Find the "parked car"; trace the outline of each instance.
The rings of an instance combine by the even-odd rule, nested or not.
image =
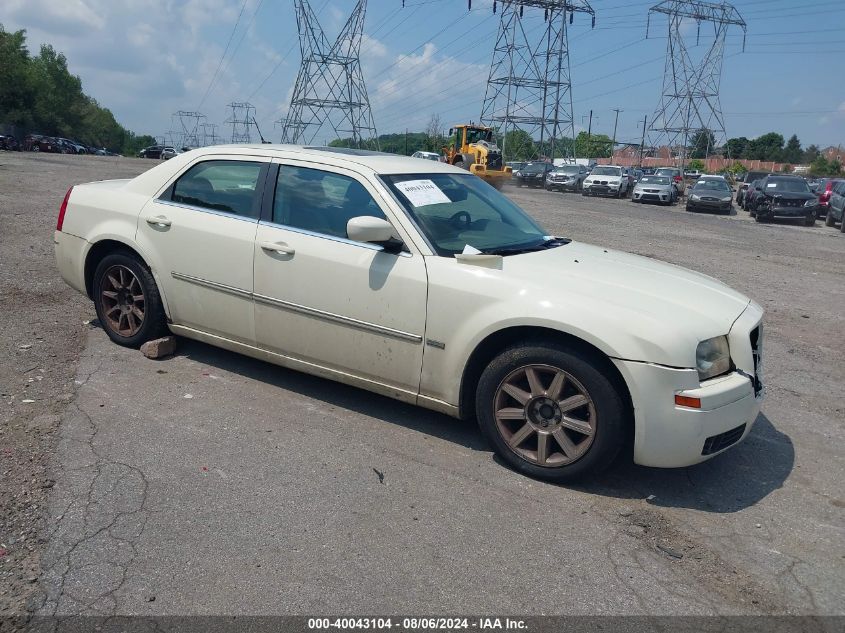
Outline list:
[[[699,170],[688,169],[683,172],[684,178],[688,180],[697,180],[703,173]]]
[[[34,134],[29,134],[24,137],[23,149],[27,151],[40,152],[59,153],[60,149],[55,139],[51,137]]]
[[[811,187],[812,192],[817,193],[819,205],[818,217],[826,217],[833,188],[840,179],[822,178],[817,181],[815,190]]]
[[[166,146],[161,149],[160,155],[161,160],[167,160],[176,156],[182,153],[182,151],[170,146]]]
[[[21,144],[15,136],[11,135],[0,135],[0,149],[10,151],[21,151]]]
[[[547,174],[555,168],[551,163],[543,162],[529,162],[517,171],[513,172],[513,181],[517,186],[544,187]]]
[[[513,172],[515,172],[519,170],[527,164],[527,162],[519,161],[509,161],[504,164],[511,167]]]
[[[441,160],[441,155],[435,152],[417,151],[412,154],[412,158],[419,158],[428,160],[439,161]]]
[[[686,202],[686,211],[712,211],[730,214],[732,207],[732,190],[723,178],[708,178],[698,180],[691,189]]]
[[[751,210],[757,222],[763,222],[777,217],[798,218],[804,218],[806,226],[811,226],[815,223],[818,204],[818,198],[810,189],[805,180],[801,177],[782,175],[770,175],[758,182],[752,202]]]
[[[154,145],[144,148],[138,152],[138,157],[141,158],[160,159],[164,146],[160,145]]]
[[[628,181],[628,192],[632,191],[637,181],[637,177],[634,168],[623,168],[623,174],[627,177]]]
[[[753,210],[755,197],[759,196],[759,187],[762,179],[755,179],[749,183],[742,202],[742,208],[750,213],[753,218],[755,214]]]
[[[655,202],[666,205],[672,205],[677,199],[677,190],[669,176],[643,175],[634,187],[631,198],[631,202]]]
[[[644,167],[642,170],[643,175],[655,175],[656,170],[657,169],[648,167],[649,168]]]
[[[840,222],[840,231],[845,233],[845,203],[845,180],[840,179],[835,181],[831,189],[826,210],[825,225],[831,227]]]
[[[566,165],[557,167],[552,171],[547,174],[545,186],[547,190],[568,191],[581,191],[584,181],[587,176],[587,170],[585,166],[579,165]]]
[[[656,169],[655,174],[662,176],[667,176],[671,178],[676,188],[679,197],[685,194],[686,185],[681,171],[679,168],[669,167],[661,167]]]
[[[644,174],[643,170],[639,169],[634,169],[633,171],[635,182],[638,182],[640,179]]]
[[[79,142],[64,138],[59,137],[57,140],[62,146],[68,150],[66,153],[81,154],[85,154],[89,153],[87,147]]]
[[[747,209],[744,198],[750,184],[754,181],[763,178],[768,175],[768,172],[754,171],[748,171],[742,178],[739,183],[739,187],[736,194],[736,201],[742,208]]]
[[[762,307],[715,279],[652,259],[552,236],[519,207],[481,179],[453,165],[346,149],[256,145],[195,149],[131,179],[83,184],[70,188],[61,204],[54,239],[58,271],[69,285],[92,299],[104,332],[117,344],[135,347],[168,331],[463,418],[474,418],[502,460],[529,476],[559,481],[593,474],[612,462],[630,437],[636,464],[678,468],[706,460],[749,436],[764,394],[760,374]]]
[[[622,167],[610,165],[599,165],[594,167],[591,173],[584,181],[582,191],[582,195],[587,196],[593,196],[598,195],[607,196],[624,197],[629,192],[629,180]]]

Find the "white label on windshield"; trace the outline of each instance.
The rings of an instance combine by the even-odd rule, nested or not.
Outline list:
[[[777,183],[768,183],[767,186],[767,188],[775,188],[777,185]]]
[[[427,179],[425,180],[413,180],[397,182],[396,186],[408,199],[414,207],[419,207],[436,204],[450,203],[452,201],[437,186],[433,181]]]
[[[483,252],[478,249],[468,244],[466,244],[462,252],[462,254],[467,255],[471,255],[480,254]]]

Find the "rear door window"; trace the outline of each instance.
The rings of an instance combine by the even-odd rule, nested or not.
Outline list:
[[[261,177],[266,163],[246,161],[224,160],[211,160],[196,164],[178,179],[172,188],[171,201],[192,206],[254,219],[258,218],[260,207],[260,196],[256,195],[263,180]]]

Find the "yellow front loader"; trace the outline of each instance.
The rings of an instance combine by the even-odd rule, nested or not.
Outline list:
[[[505,182],[509,181],[512,175],[512,167],[504,166],[502,153],[493,139],[493,131],[489,127],[466,124],[461,124],[453,127],[449,132],[451,142],[449,147],[443,147],[443,151],[448,163],[461,167],[482,178],[495,187],[500,188]]]

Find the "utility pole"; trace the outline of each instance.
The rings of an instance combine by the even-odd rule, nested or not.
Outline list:
[[[588,133],[587,142],[587,152],[589,153],[591,149],[591,128],[593,113],[592,108],[589,113]],[[588,158],[595,158],[590,156],[585,157]]]
[[[643,164],[643,158],[644,144],[645,136],[647,128],[647,114],[643,121],[643,129],[639,155],[639,167],[642,168]]]
[[[611,147],[611,161],[614,154],[615,149],[617,128],[618,123],[619,113],[623,111],[619,109],[612,109],[616,113],[615,118],[614,128]]]
[[[404,140],[404,153],[407,157],[408,153],[408,130],[406,127],[405,131]]]

